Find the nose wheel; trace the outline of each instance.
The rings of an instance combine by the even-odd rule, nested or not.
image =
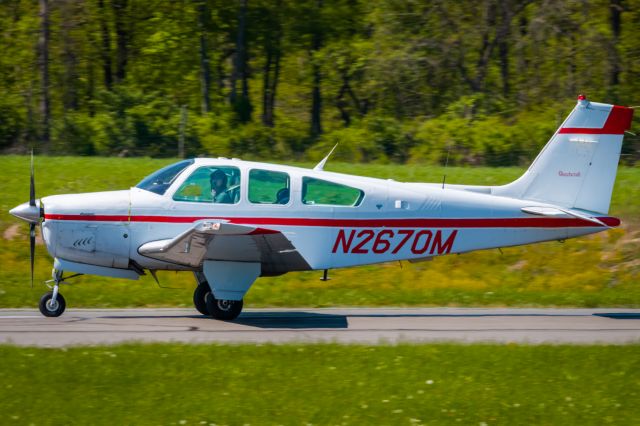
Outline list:
[[[54,268],[52,271],[52,281],[54,284],[51,291],[44,294],[41,298],[39,304],[39,309],[42,314],[47,317],[59,317],[65,310],[66,306],[66,302],[63,296],[59,292],[59,284],[64,281],[63,276],[63,271]]]
[[[42,314],[47,317],[57,317],[61,315],[65,310],[66,306],[66,302],[63,296],[55,290],[45,293],[41,298],[39,304],[39,309]]]
[[[53,290],[46,293],[41,297],[39,304],[39,309],[42,314],[47,317],[57,317],[63,314],[66,308],[66,302],[63,296],[59,292],[59,285],[72,278],[82,275],[78,273],[67,277],[63,277],[63,271],[54,268],[52,271],[52,280],[47,281],[46,284]],[[53,282],[53,286],[48,285]]]

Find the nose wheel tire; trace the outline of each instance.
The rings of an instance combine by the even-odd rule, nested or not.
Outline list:
[[[208,283],[205,282],[198,285],[194,291],[193,298],[194,305],[198,312],[204,315],[209,316],[210,314],[206,302],[206,298],[208,294],[212,294]]]
[[[235,319],[240,315],[243,307],[243,300],[235,301],[218,299],[214,298],[212,293],[208,293],[206,296],[206,304],[209,314],[216,319],[228,321]]]
[[[53,297],[53,292],[48,292],[41,297],[39,304],[39,309],[42,314],[47,317],[56,317],[60,316],[64,312],[66,307],[66,303],[64,298],[59,292],[54,303],[52,299]]]

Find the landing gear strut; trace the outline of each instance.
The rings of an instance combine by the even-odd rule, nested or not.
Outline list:
[[[52,274],[54,283],[53,290],[44,294],[41,298],[39,304],[39,309],[42,314],[47,317],[59,317],[65,310],[66,306],[66,302],[63,296],[59,292],[59,285],[63,280],[62,275],[62,271],[54,269]]]

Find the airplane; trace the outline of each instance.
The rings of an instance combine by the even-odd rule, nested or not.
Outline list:
[[[33,284],[35,229],[39,224],[46,248],[54,260],[51,291],[43,295],[38,306],[43,316],[58,317],[67,305],[58,287],[74,276],[84,274],[131,279],[160,270],[191,271],[197,282],[193,297],[195,307],[201,314],[228,321],[236,318],[242,311],[244,295],[259,276],[275,276],[294,271],[325,270],[354,266],[402,260],[417,262],[443,255],[572,238],[620,226],[620,220],[608,214],[624,134],[631,126],[633,108],[592,102],[580,95],[575,107],[523,175],[507,185],[485,186],[401,182],[329,172],[323,169],[330,154],[312,169],[223,158],[198,158],[180,161],[156,171],[128,190],[48,196],[38,200],[35,191],[32,155],[29,201],[12,209],[9,213],[30,223],[31,279]]]

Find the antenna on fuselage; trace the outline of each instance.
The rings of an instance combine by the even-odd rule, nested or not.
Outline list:
[[[338,145],[337,143],[331,150],[313,169],[315,171],[323,171],[323,169],[326,163],[331,155]]]
[[[449,156],[450,152],[450,146],[447,151],[447,154],[444,168],[445,172],[443,176],[442,187],[442,189],[444,189],[446,178],[446,169],[448,165]]]

